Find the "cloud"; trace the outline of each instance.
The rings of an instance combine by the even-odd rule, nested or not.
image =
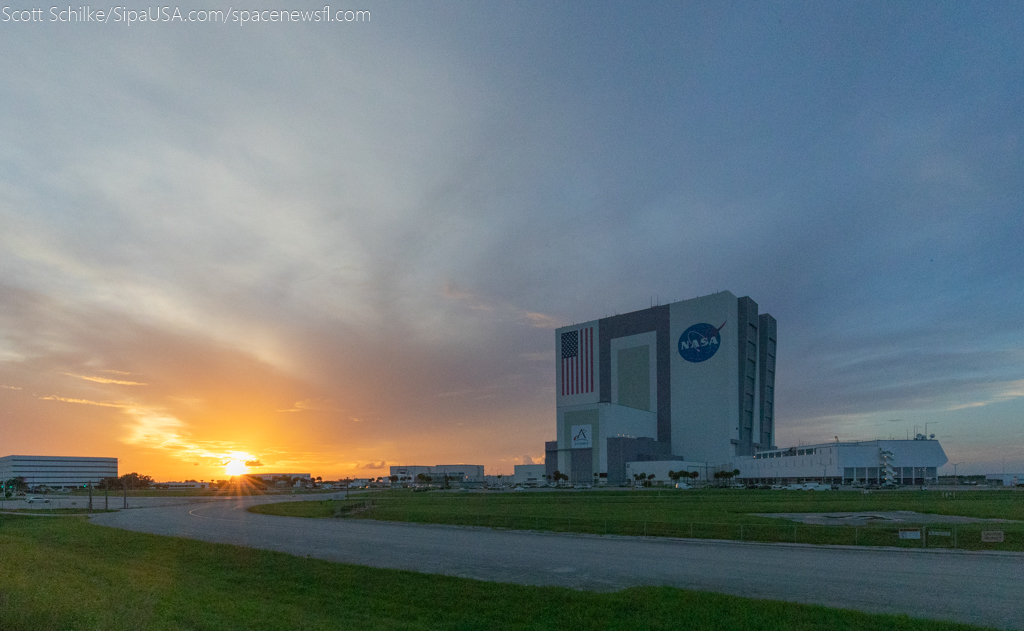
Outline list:
[[[264,467],[263,463],[258,459],[254,460],[246,460],[244,463],[246,467],[255,468]]]
[[[277,412],[292,413],[308,411],[314,411],[335,410],[336,406],[330,401],[319,399],[305,399],[307,400],[296,401],[290,409],[278,409]]]
[[[70,373],[64,373],[65,375],[74,377],[93,382],[105,384],[127,385],[132,386],[144,386],[148,384],[143,383],[119,380],[112,379],[101,377],[81,375],[78,375]]]
[[[522,456],[522,464],[525,465],[531,465],[535,464],[533,458],[527,455]]]
[[[380,463],[375,463],[371,462],[362,467],[362,469],[374,469],[372,470],[381,469],[385,469],[386,462],[382,460]]]
[[[123,403],[109,402],[95,401],[83,399],[68,398],[53,396],[46,396],[44,397],[40,397],[41,400],[51,400],[64,402],[97,406],[127,409],[133,407],[129,404]]]
[[[17,390],[22,390],[22,388],[20,387],[5,385],[0,385],[0,388],[6,389]]]

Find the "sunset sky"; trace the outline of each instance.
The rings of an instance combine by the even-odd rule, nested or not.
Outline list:
[[[327,478],[385,475],[394,464],[484,463],[489,473],[511,473],[513,464],[543,460],[543,441],[554,439],[555,327],[725,290],[752,298],[778,319],[777,443],[902,437],[927,422],[961,472],[1024,471],[1024,14],[1019,2],[838,2],[364,2],[337,8],[370,10],[369,23],[0,23],[0,454],[116,456],[121,468],[163,480],[224,478],[228,461],[249,461],[253,471],[307,472]],[[320,9],[256,3],[245,8]]]

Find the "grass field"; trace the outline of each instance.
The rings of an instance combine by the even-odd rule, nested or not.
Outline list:
[[[0,515],[0,629],[15,631],[136,630],[281,630],[358,629],[362,630],[643,629],[761,630],[954,631],[979,627],[856,612],[666,588],[636,588],[614,593],[580,592],[558,587],[527,587],[332,563],[273,552],[137,533],[96,526],[76,518],[57,519]]]
[[[913,491],[860,493],[844,492],[709,490],[670,490],[502,493],[471,493],[391,491],[348,501],[315,501],[258,505],[249,510],[264,514],[324,518],[341,517],[604,534],[664,536],[826,544],[922,547],[923,540],[900,540],[897,531],[915,524],[882,524],[859,527],[805,525],[775,518],[757,517],[751,513],[834,512],[909,510],[924,513],[1019,520],[1023,523],[938,525],[927,526],[928,531],[950,532],[949,536],[931,536],[926,543],[930,547],[1024,551],[1024,494],[1011,491],[969,491],[965,492]],[[1004,530],[1004,543],[982,543],[982,530]]]

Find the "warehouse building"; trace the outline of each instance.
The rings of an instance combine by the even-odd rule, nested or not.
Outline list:
[[[807,482],[819,482],[831,484],[898,485],[916,485],[935,484],[938,480],[937,469],[947,463],[948,459],[938,441],[921,437],[909,440],[881,440],[828,443],[762,451],[752,456],[735,458],[733,466],[741,472],[738,478],[740,482],[771,484],[789,484]]]
[[[634,453],[638,461],[689,461],[724,466],[738,456],[752,456],[756,451],[774,448],[774,408],[776,321],[770,314],[759,314],[757,302],[725,292],[556,329],[556,439],[546,445],[548,476],[556,470],[569,476],[572,483],[609,483],[626,479],[625,465]]]
[[[118,458],[43,456],[11,455],[0,458],[0,480],[6,481],[20,476],[29,487],[67,488],[80,487],[90,484],[96,485],[104,478],[118,478]]]

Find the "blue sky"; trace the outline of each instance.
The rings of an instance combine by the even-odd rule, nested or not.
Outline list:
[[[1024,471],[1024,268],[1020,244],[1024,239],[1024,16],[1016,3],[365,2],[370,22],[335,24],[0,24],[0,362],[0,411],[5,453],[55,452],[120,456],[123,468],[169,477],[208,476],[235,452],[274,468],[302,467],[331,476],[372,473],[380,464],[478,462],[498,471],[542,454],[554,426],[554,326],[725,290],[751,297],[779,320],[778,443],[901,436],[926,422],[963,472]]]

